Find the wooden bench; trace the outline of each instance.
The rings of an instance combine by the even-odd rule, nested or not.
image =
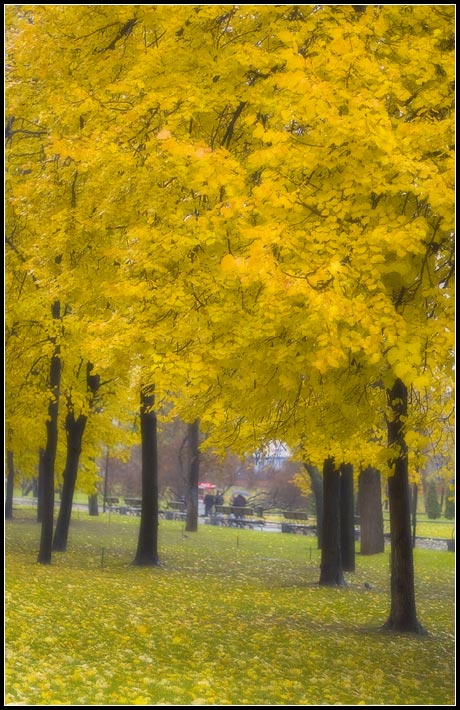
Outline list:
[[[125,513],[129,515],[137,515],[137,516],[141,515],[142,503],[142,499],[132,498],[125,498]]]
[[[184,502],[180,501],[170,501],[167,505],[167,510],[164,511],[164,515],[165,519],[170,520],[185,520],[186,514],[186,506]]]
[[[308,520],[308,514],[302,511],[283,511],[283,517],[291,521],[304,521]]]
[[[211,524],[239,528],[248,528],[252,529],[256,527],[262,528],[265,524],[264,520],[259,518],[255,518],[253,509],[248,507],[221,505],[215,505],[210,520]]]
[[[283,511],[283,516],[288,522],[281,522],[281,531],[285,533],[300,534],[306,535],[310,533],[316,533],[317,525],[308,525],[305,523],[300,523],[295,521],[307,521],[308,517],[307,513],[300,511]]]
[[[301,534],[306,535],[310,533],[315,534],[317,530],[317,525],[308,525],[285,522],[281,522],[281,532],[286,533]]]
[[[265,520],[258,518],[249,519],[245,518],[241,519],[241,518],[236,520],[236,527],[253,529],[256,528],[262,529],[265,525]]]
[[[111,512],[119,513],[121,508],[119,498],[117,497],[107,497],[104,499],[104,503],[108,510]]]
[[[213,510],[215,514],[227,516],[230,515],[231,511],[231,506],[227,505],[214,505]]]

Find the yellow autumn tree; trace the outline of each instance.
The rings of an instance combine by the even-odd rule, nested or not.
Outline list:
[[[178,410],[213,427],[215,442],[240,439],[242,447],[281,437],[295,444],[311,431],[308,454],[317,459],[327,453],[347,461],[355,443],[388,426],[385,459],[391,463],[393,546],[404,539],[403,567],[393,570],[392,590],[404,579],[411,602],[408,610],[394,592],[389,626],[417,631],[411,553],[407,546],[407,429],[421,409],[408,410],[408,390],[447,398],[452,377],[453,329],[453,8],[446,6],[277,6],[197,6],[22,6],[12,9],[9,30],[12,61],[8,137],[12,140],[31,130],[42,133],[44,157],[15,176],[11,199],[28,214],[42,191],[50,210],[39,208],[52,255],[71,254],[75,239],[87,249],[92,297],[111,296],[114,331],[126,333],[125,345],[141,356],[144,382],[160,381],[161,396],[177,391]],[[56,208],[47,198],[48,160],[76,207]],[[110,271],[101,278],[95,267],[99,254]],[[60,266],[64,286],[68,265]],[[49,77],[50,61],[58,70]],[[77,285],[74,302],[82,299]]]

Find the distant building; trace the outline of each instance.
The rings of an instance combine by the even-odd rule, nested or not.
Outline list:
[[[253,454],[253,464],[255,472],[262,473],[265,469],[269,468],[278,470],[282,468],[290,458],[290,452],[286,444],[279,442],[271,442],[266,451],[260,451]]]

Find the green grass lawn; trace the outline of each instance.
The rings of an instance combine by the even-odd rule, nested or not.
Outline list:
[[[347,587],[339,589],[318,587],[319,555],[314,538],[200,525],[198,533],[184,535],[181,522],[160,521],[160,567],[151,569],[133,567],[139,518],[109,515],[90,518],[80,511],[73,520],[68,552],[54,554],[51,567],[36,564],[40,527],[33,521],[34,510],[20,509],[6,525],[6,703],[33,705],[330,705],[447,705],[454,704],[454,554],[420,549],[414,551],[418,616],[429,635],[397,634],[380,630],[389,610],[389,553],[368,557],[357,556],[356,573],[346,573]]]

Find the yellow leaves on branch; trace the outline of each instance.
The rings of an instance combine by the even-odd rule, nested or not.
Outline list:
[[[97,357],[100,367],[123,366],[123,352],[137,354],[151,372],[164,366],[172,383],[174,367],[192,395],[207,407],[212,389],[228,389],[225,401],[234,402],[235,417],[258,418],[262,412],[305,408],[329,387],[362,402],[364,382],[399,376],[405,383],[424,388],[437,361],[449,361],[449,277],[453,214],[452,94],[453,54],[450,45],[452,10],[370,6],[362,13],[349,6],[243,6],[234,8],[170,6],[33,6],[21,12],[8,12],[8,103],[24,123],[8,139],[8,153],[15,164],[8,183],[11,229],[24,266],[16,264],[8,284],[17,284],[24,268],[36,287],[59,291],[75,318],[67,318],[67,336],[75,348]],[[259,402],[245,395],[254,379],[247,361],[257,369]],[[292,411],[285,421],[296,437],[299,426]],[[13,311],[22,323],[27,309],[22,302]],[[355,390],[342,386],[356,376]],[[298,393],[308,379],[308,394]],[[84,315],[86,329],[76,326]]]

